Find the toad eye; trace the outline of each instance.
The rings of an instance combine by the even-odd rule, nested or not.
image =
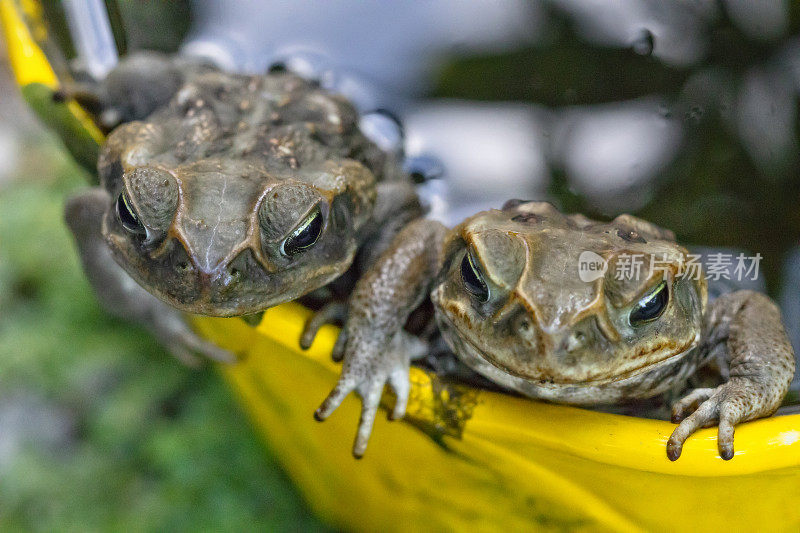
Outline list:
[[[146,229],[132,207],[124,191],[118,196],[116,203],[116,213],[117,217],[124,229],[133,234],[138,235],[146,235]]]
[[[640,299],[631,311],[629,315],[629,323],[633,326],[638,326],[652,321],[658,318],[664,312],[669,300],[669,291],[665,282],[663,280],[652,292]]]
[[[482,302],[487,302],[490,296],[488,288],[478,267],[469,250],[465,255],[461,265],[461,277],[465,289],[477,299]]]
[[[320,237],[323,227],[323,218],[318,206],[301,224],[294,232],[281,243],[280,250],[282,255],[289,257],[299,254],[314,245]]]

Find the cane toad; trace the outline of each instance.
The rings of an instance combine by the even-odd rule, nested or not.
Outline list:
[[[315,414],[319,421],[329,416],[353,389],[362,397],[362,416],[353,450],[357,457],[364,453],[384,384],[388,384],[397,397],[391,418],[403,417],[409,389],[408,376],[409,361],[425,353],[425,343],[402,330],[408,316],[429,294],[441,333],[460,360],[493,382],[529,397],[567,404],[596,405],[651,397],[682,383],[715,354],[729,366],[729,380],[716,388],[695,389],[672,406],[673,421],[680,422],[666,445],[671,460],[679,458],[684,441],[701,426],[719,425],[719,456],[732,459],[735,424],[774,413],[787,391],[794,371],[794,355],[775,304],[760,292],[736,291],[708,303],[706,277],[688,268],[688,251],[676,243],[672,233],[633,216],[623,215],[606,224],[578,215],[563,215],[548,203],[511,201],[502,209],[478,213],[450,231],[436,222],[422,219],[409,224],[355,287],[341,345],[344,364],[339,382]],[[581,255],[589,252],[606,266],[594,276],[580,276]],[[635,275],[619,276],[620,265],[630,257],[639,257],[643,267]]]
[[[360,132],[358,115],[351,103],[316,84],[284,71],[252,76],[225,73],[209,67],[183,69],[169,57],[155,56],[144,61],[133,55],[108,78],[113,84],[99,88],[97,102],[120,102],[125,98],[108,96],[129,85],[154,94],[143,104],[109,114],[135,119],[113,129],[102,148],[98,164],[100,186],[69,201],[66,216],[97,292],[117,294],[109,306],[124,316],[127,307],[141,306],[142,292],[117,275],[111,256],[137,284],[169,306],[153,303],[147,321],[155,331],[161,327],[160,315],[178,310],[216,316],[248,315],[299,297],[328,284],[348,270],[356,258],[381,248],[405,222],[421,213],[411,181],[403,174],[397,154],[383,151]],[[159,71],[170,76],[153,77],[154,65],[165,63]],[[130,82],[139,76],[151,81],[147,84]]]

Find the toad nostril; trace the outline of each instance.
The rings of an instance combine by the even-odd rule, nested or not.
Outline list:
[[[521,313],[513,322],[513,327],[516,332],[516,334],[523,338],[532,338],[535,334],[534,327],[530,319],[525,315]]]
[[[226,284],[234,284],[243,283],[252,278],[259,275],[258,269],[258,265],[253,257],[252,250],[247,249],[237,255],[225,265],[226,279]]]
[[[584,345],[586,338],[583,332],[578,331],[569,335],[566,340],[565,345],[565,350],[568,352],[572,352],[578,349]]]
[[[173,245],[171,255],[171,262],[175,271],[182,274],[189,274],[195,270],[194,264],[192,263],[186,250],[179,241],[173,241]]]
[[[185,260],[180,260],[176,262],[174,267],[176,272],[185,275],[190,275],[195,272],[195,268],[193,264],[189,261]]]

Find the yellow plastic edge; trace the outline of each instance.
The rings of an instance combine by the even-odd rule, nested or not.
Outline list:
[[[58,89],[59,81],[44,53],[35,41],[24,21],[20,7],[12,0],[0,0],[0,25],[6,38],[9,60],[18,85],[24,87],[32,83],[40,83],[54,90]],[[75,102],[70,100],[67,104],[71,113],[98,144],[103,144],[104,136],[94,123],[88,113]],[[26,0],[30,3],[37,5],[30,0]]]
[[[467,425],[471,435],[497,443],[498,438],[509,441],[536,440],[549,448],[562,450],[593,461],[660,473],[694,476],[732,476],[800,466],[800,415],[787,415],[756,420],[737,427],[734,459],[726,461],[718,456],[716,427],[700,430],[689,439],[679,460],[674,462],[666,458],[666,443],[675,426],[670,422],[597,412],[586,409],[545,403],[489,391],[479,391],[480,401]],[[332,378],[338,377],[341,366],[331,360],[330,355],[338,330],[332,327],[323,328],[310,351],[302,351],[296,341],[310,312],[302,306],[290,303],[268,310],[256,332],[292,352],[296,356],[310,359],[330,373]],[[426,383],[430,380],[422,370],[411,368],[412,384]],[[194,317],[195,323],[213,323],[221,327],[220,318]],[[225,372],[245,371],[247,361],[237,365],[225,367]],[[428,391],[416,391],[412,398],[428,397]],[[317,393],[327,393],[330,388]]]
[[[674,424],[549,404],[486,391],[477,391],[477,403],[460,436],[432,437],[406,421],[390,422],[379,416],[365,459],[356,462],[349,453],[359,414],[358,400],[351,396],[328,422],[315,423],[310,415],[337,380],[340,367],[329,358],[338,330],[325,326],[309,350],[300,350],[296,342],[310,311],[296,304],[285,304],[267,311],[258,327],[254,328],[237,319],[193,317],[192,322],[201,335],[240,356],[240,363],[219,366],[262,435],[318,513],[333,524],[350,529],[369,530],[397,523],[425,528],[503,530],[549,524],[558,529],[633,531],[681,527],[694,529],[749,525],[784,530],[800,527],[800,506],[793,504],[800,495],[800,415],[774,417],[737,426],[735,458],[727,462],[718,457],[715,428],[704,429],[690,438],[679,461],[670,462],[664,450]],[[412,368],[409,418],[426,416],[431,398],[430,379],[422,370]],[[416,489],[442,491],[436,498],[415,494]],[[535,502],[533,515],[523,502]],[[429,521],[413,522],[423,512]],[[459,513],[473,514],[467,521]]]

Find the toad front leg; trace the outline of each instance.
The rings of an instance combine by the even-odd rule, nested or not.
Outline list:
[[[230,362],[234,360],[233,355],[200,338],[187,325],[181,312],[160,301],[135,282],[114,260],[101,234],[102,217],[111,199],[103,189],[91,189],[68,201],[65,210],[65,219],[76,241],[84,270],[103,308],[116,316],[142,325],[148,329],[180,360],[189,365],[197,364],[196,354],[216,360]]]
[[[680,422],[667,443],[667,456],[674,461],[679,457],[685,440],[699,428],[718,423],[718,445],[720,457],[729,461],[734,455],[734,426],[741,422],[771,415],[779,406],[790,385],[795,370],[795,359],[792,347],[782,324],[779,309],[766,295],[750,291],[740,291],[718,298],[712,305],[707,323],[705,348],[710,352],[721,344],[730,368],[730,377],[727,382],[713,389],[696,389],[674,405],[672,414],[673,422]]]
[[[377,184],[377,199],[374,211],[364,244],[359,251],[356,259],[355,272],[366,273],[378,259],[391,245],[401,230],[414,220],[422,216],[423,211],[412,183],[404,181],[394,181]],[[310,347],[320,328],[326,324],[343,324],[348,315],[348,301],[331,301],[326,304],[307,321],[299,343],[304,350]],[[332,355],[335,361],[341,361],[347,332],[341,331]]]
[[[362,398],[362,414],[352,453],[358,458],[363,455],[371,432],[384,386],[387,382],[396,394],[396,401],[391,418],[396,419],[404,416],[409,387],[408,373],[410,361],[424,355],[427,347],[424,342],[408,334],[402,329],[409,315],[425,298],[440,267],[440,252],[446,231],[445,227],[434,221],[420,219],[413,222],[400,232],[386,251],[379,257],[374,265],[357,283],[350,301],[350,311],[344,329],[345,339],[342,375],[333,390],[315,413],[317,420],[324,420],[337,408],[348,394],[355,390]]]

